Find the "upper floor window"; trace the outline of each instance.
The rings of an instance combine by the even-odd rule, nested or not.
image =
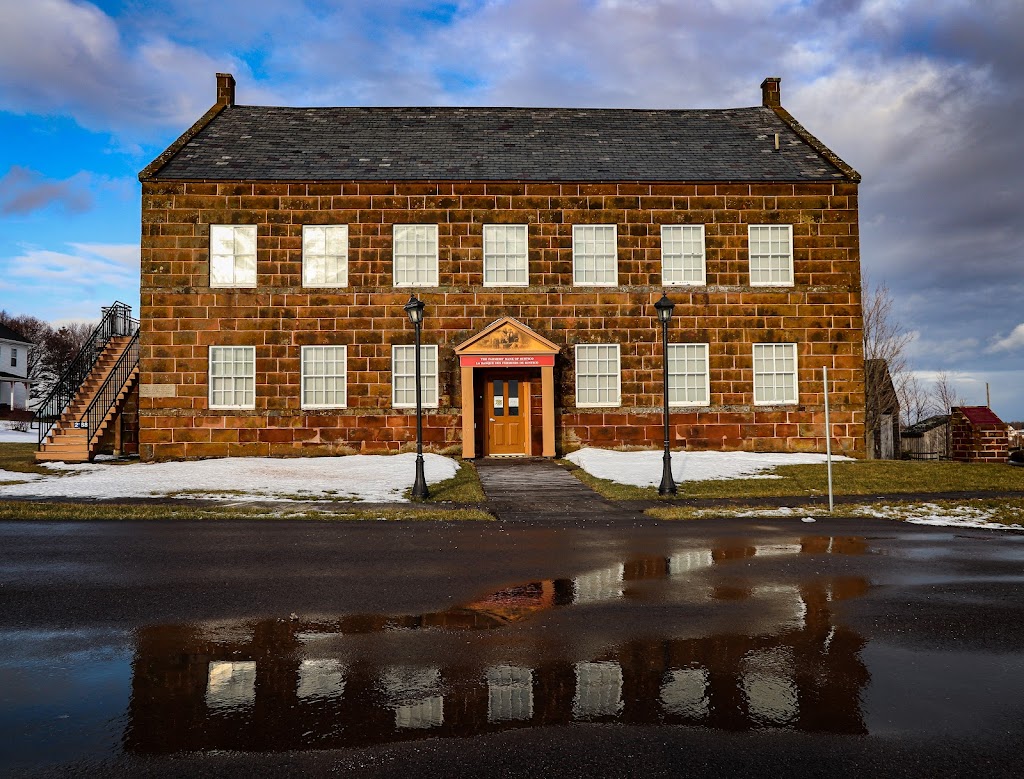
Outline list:
[[[754,405],[793,404],[798,403],[797,380],[797,357],[796,344],[753,344],[754,385]]]
[[[343,345],[336,346],[302,346],[301,351],[301,408],[345,408],[347,404],[347,347]]]
[[[394,345],[392,349],[392,404],[394,408],[416,408],[415,360],[415,345]],[[422,345],[421,350],[421,403],[424,408],[438,408],[438,347],[434,345]]]
[[[483,258],[484,286],[528,286],[528,229],[526,225],[484,225],[483,230]]]
[[[17,367],[18,361],[18,351],[16,347],[12,347],[11,352],[11,363],[10,363],[12,367]]]
[[[255,409],[255,346],[210,346],[209,351],[209,408],[240,409]]]
[[[302,249],[303,285],[309,287],[347,287],[348,225],[304,225],[302,233]]]
[[[583,286],[616,286],[618,277],[617,246],[617,225],[574,225],[573,230],[573,284]]]
[[[255,225],[210,225],[210,287],[255,287],[257,279],[256,263],[257,229]]]
[[[661,232],[662,279],[663,285],[702,285],[706,284],[705,257],[705,237],[703,225],[662,225]]]
[[[420,286],[437,286],[439,274],[438,265],[438,225],[393,225],[393,261],[394,285],[399,287]]]
[[[669,405],[674,406],[705,406],[709,404],[708,344],[669,344],[668,349],[668,375]]]
[[[576,368],[576,403],[577,407],[600,406],[619,406],[621,402],[620,361],[620,349],[618,344],[606,344],[584,345],[575,346]]]
[[[751,286],[790,286],[794,285],[792,230],[792,225],[750,225],[748,231],[750,282]]]

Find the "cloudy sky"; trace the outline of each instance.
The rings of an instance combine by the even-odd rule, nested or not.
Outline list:
[[[901,323],[914,334],[911,359],[924,380],[946,369],[969,403],[985,403],[985,382],[991,383],[993,408],[1007,419],[1024,419],[1024,248],[1022,122],[1024,118],[1024,4],[1018,0],[473,0],[437,4],[412,0],[109,0],[0,0],[0,269],[0,308],[53,320],[91,318],[114,297],[138,305],[139,171],[214,102],[214,72],[234,73],[239,103],[293,105],[481,105],[687,108],[758,105],[763,76],[781,76],[783,105],[861,173],[862,265],[873,280],[889,285]]]

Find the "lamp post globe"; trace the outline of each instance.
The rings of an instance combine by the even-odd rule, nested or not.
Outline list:
[[[672,317],[675,305],[664,292],[662,296],[654,305],[657,315],[662,327],[663,359],[662,381],[663,387],[663,468],[662,479],[658,489],[659,495],[677,494],[677,487],[673,479],[671,465],[668,378],[668,324]]]
[[[423,437],[422,428],[421,369],[421,329],[425,304],[412,293],[404,308],[415,329],[415,347],[414,351],[415,367],[416,427],[416,439],[417,451],[414,483],[411,496],[415,499],[424,499],[430,496],[425,479],[422,446]]]

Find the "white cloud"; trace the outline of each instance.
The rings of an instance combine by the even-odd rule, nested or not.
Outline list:
[[[140,247],[136,244],[113,244],[71,243],[67,252],[31,246],[24,247],[20,255],[0,260],[0,270],[18,298],[5,305],[9,310],[33,314],[49,321],[94,320],[100,315],[100,308],[119,299],[138,309]]]
[[[996,338],[986,349],[986,353],[995,353],[1003,351],[1011,351],[1024,348],[1024,323],[1021,323],[1013,329],[1008,336]]]
[[[215,101],[213,74],[218,70],[231,69],[242,72],[239,62],[230,55],[211,56],[197,49],[179,45],[166,38],[140,35],[137,42],[122,35],[117,22],[93,4],[68,0],[37,0],[4,3],[2,27],[0,31],[0,109],[18,113],[63,114],[73,116],[80,124],[91,129],[139,132],[148,128],[187,127]]]

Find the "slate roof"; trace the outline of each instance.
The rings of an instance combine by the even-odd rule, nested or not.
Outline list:
[[[0,323],[0,340],[14,341],[29,344],[33,343],[25,338],[16,331],[4,324]]]
[[[834,181],[847,176],[768,107],[703,110],[632,110],[616,109],[443,107],[375,108],[294,108],[232,105],[225,108],[176,152],[154,175],[154,179],[303,180],[748,181]],[[780,151],[774,149],[774,133],[780,136]]]
[[[905,438],[912,437],[922,437],[924,433],[945,425],[949,423],[950,416],[946,414],[944,415],[937,415],[929,417],[905,428],[901,431],[901,436]]]

